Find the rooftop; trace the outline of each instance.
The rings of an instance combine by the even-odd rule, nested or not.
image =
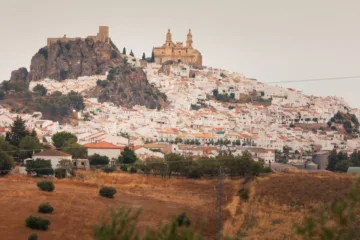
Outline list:
[[[84,144],[84,147],[88,148],[97,149],[122,149],[122,147],[115,145],[105,141],[101,141],[103,142],[94,143],[90,143]]]
[[[34,154],[33,157],[46,157],[51,156],[66,157],[71,156],[71,155],[64,152],[59,151],[55,149],[51,149],[47,150]]]

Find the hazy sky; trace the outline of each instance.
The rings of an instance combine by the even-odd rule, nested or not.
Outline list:
[[[190,27],[193,33],[194,47],[201,51],[204,65],[222,68],[242,73],[263,82],[283,81],[313,78],[336,77],[360,75],[360,0],[237,0],[184,0],[180,1],[152,0],[123,1],[119,0],[65,0],[57,1],[49,0],[13,1],[3,0],[0,10],[0,27],[1,31],[0,48],[1,57],[0,80],[9,80],[11,71],[23,66],[29,68],[31,58],[41,47],[45,46],[47,37],[61,37],[65,34],[70,37],[85,37],[89,35],[96,35],[99,25],[109,25],[112,41],[121,49],[125,46],[129,52],[130,48],[140,58],[143,52],[150,56],[152,47],[163,45],[168,27],[173,32],[173,41],[186,41],[186,33]],[[354,107],[360,107],[360,77],[359,79],[321,82],[283,84],[284,86],[296,88],[309,94],[322,95],[335,95],[343,97]]]

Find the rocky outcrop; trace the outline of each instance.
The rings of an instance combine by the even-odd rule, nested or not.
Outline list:
[[[164,105],[166,96],[148,82],[146,75],[141,68],[135,68],[126,63],[124,63],[117,67],[110,70],[110,75],[114,75],[113,76],[112,80],[107,80],[108,82],[106,87],[99,86],[88,94],[88,97],[96,97],[102,102],[109,101],[122,106],[132,107],[136,105],[140,105],[145,106],[148,108],[154,109]]]
[[[162,73],[165,75],[169,76],[170,75],[171,65],[176,63],[178,63],[172,60],[167,60],[169,61],[164,62],[158,72],[159,74]]]
[[[30,72],[28,78],[30,81],[34,81],[46,78],[49,78],[57,80],[62,80],[70,78],[75,79],[80,76],[89,76],[99,74],[104,74],[109,68],[117,66],[123,61],[119,51],[108,43],[99,41],[95,42],[89,38],[85,40],[79,39],[65,43],[58,41],[57,43],[51,44],[49,48],[47,47],[40,49],[38,53],[34,55],[31,61]]]
[[[10,81],[14,83],[27,84],[29,83],[28,78],[28,74],[29,74],[27,69],[25,68],[19,68],[18,70],[12,71]]]

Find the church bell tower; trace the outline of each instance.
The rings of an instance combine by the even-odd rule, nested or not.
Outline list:
[[[187,48],[191,49],[194,47],[192,45],[193,43],[191,30],[190,28],[189,31],[187,35],[187,39],[186,44]]]

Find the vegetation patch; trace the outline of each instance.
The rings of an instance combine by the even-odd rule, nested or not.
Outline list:
[[[99,192],[99,195],[107,198],[113,198],[114,194],[115,195],[117,191],[115,188],[111,187],[105,187],[107,186],[103,187],[102,187]]]
[[[46,203],[39,205],[38,210],[39,213],[43,213],[48,214],[53,212],[54,210],[54,209],[49,203]]]
[[[50,221],[47,219],[39,217],[33,216],[29,216],[26,220],[26,226],[32,229],[45,230],[47,230],[49,225],[50,225]]]
[[[37,185],[42,191],[52,192],[55,188],[55,187],[52,181],[48,180],[42,180],[38,182]]]

